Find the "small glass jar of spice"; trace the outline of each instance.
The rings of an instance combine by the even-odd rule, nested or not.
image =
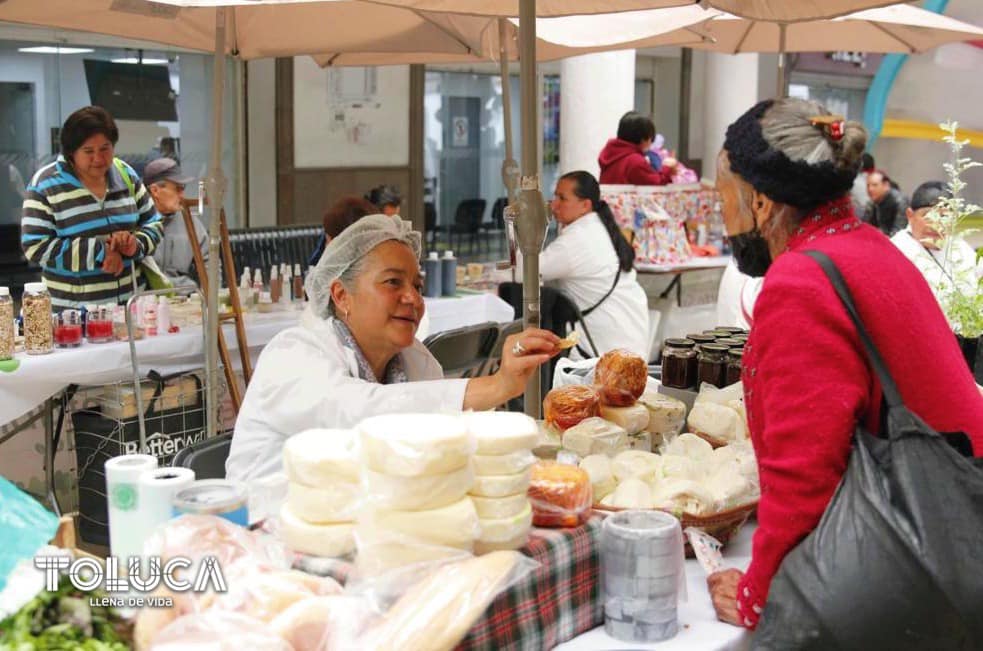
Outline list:
[[[24,322],[23,327],[25,343],[25,352],[32,355],[47,354],[53,350],[52,306],[50,294],[43,282],[25,283],[22,301],[22,309]]]
[[[689,339],[671,338],[665,340],[662,364],[662,384],[668,387],[683,389],[692,388],[696,383],[698,368],[695,342]]]
[[[700,346],[698,357],[698,384],[708,383],[719,388],[725,387],[727,366],[727,352],[729,348],[725,345],[708,343]]]

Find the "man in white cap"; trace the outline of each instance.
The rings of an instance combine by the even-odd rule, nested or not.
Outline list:
[[[185,175],[176,161],[170,158],[162,157],[152,161],[144,167],[143,179],[144,185],[148,188],[158,212],[161,214],[164,227],[163,239],[158,246],[153,257],[161,269],[175,284],[195,283],[196,274],[194,268],[192,241],[187,232],[181,213],[185,186],[195,178]],[[198,218],[192,215],[195,232],[194,245],[199,247],[203,257],[207,260],[207,231]]]

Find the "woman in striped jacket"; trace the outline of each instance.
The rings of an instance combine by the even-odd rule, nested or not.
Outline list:
[[[41,266],[43,279],[57,307],[78,307],[87,303],[124,302],[133,290],[130,271],[134,264],[137,286],[143,288],[144,280],[139,263],[154,251],[162,236],[162,224],[151,198],[137,174],[129,165],[114,157],[114,147],[118,139],[118,130],[112,116],[101,107],[89,106],[76,111],[64,122],[60,138],[62,152],[56,161],[38,170],[27,187],[23,206],[21,243],[26,257]]]

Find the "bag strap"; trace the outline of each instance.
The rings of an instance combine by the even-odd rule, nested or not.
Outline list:
[[[845,281],[835,264],[825,253],[815,250],[807,250],[802,252],[816,261],[829,279],[855,326],[866,351],[872,367],[879,378],[885,402],[889,408],[903,407],[904,404],[899,391],[884,361],[863,324],[849,290]]]
[[[124,183],[128,189],[129,195],[135,198],[135,186],[132,180],[126,171],[125,166],[122,160],[118,158],[114,158],[113,163],[120,174]]]
[[[586,310],[581,311],[581,315],[585,317],[587,316],[602,304],[613,292],[617,284],[621,274],[620,265],[615,275],[614,280],[610,288],[604,296],[596,303],[591,307]]]

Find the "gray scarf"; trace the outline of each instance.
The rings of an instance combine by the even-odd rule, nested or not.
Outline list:
[[[334,323],[336,331],[342,341],[343,345],[353,351],[356,359],[360,379],[374,383],[380,383],[374,372],[347,325],[339,319],[335,318]],[[409,382],[403,363],[401,354],[396,354],[386,366],[384,377],[381,384],[392,384]]]

